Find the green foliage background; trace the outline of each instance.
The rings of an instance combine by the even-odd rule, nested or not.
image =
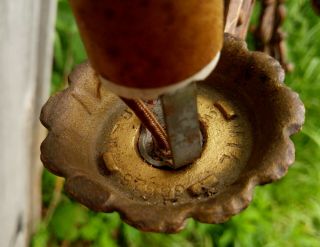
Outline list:
[[[293,138],[296,145],[296,162],[289,170],[288,174],[280,181],[273,184],[257,188],[251,205],[243,212],[224,224],[216,225],[203,224],[190,220],[185,230],[178,234],[170,235],[140,232],[122,222],[117,213],[109,214],[95,213],[66,197],[61,190],[61,180],[45,171],[43,175],[43,220],[31,243],[32,247],[53,246],[101,246],[105,247],[122,246],[138,247],[143,246],[161,247],[190,246],[218,247],[245,246],[266,246],[270,247],[287,246],[299,246],[316,247],[320,246],[320,132],[319,128],[320,114],[320,17],[315,15],[308,0],[287,1],[288,16],[285,23],[284,28],[287,33],[288,53],[289,59],[296,65],[293,73],[287,75],[286,83],[301,95],[306,107],[306,122],[302,132]],[[54,59],[52,83],[52,93],[64,88],[67,76],[73,66],[85,60],[86,56],[72,15],[66,0],[59,0],[54,47]],[[252,48],[251,36],[247,40]]]

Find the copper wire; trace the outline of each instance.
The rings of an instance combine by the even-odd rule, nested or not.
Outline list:
[[[168,138],[166,132],[154,115],[142,100],[136,100],[124,98],[120,97],[124,102],[136,115],[140,120],[144,126],[148,129],[153,136],[159,147],[161,149],[168,151],[170,150],[170,146],[168,140]]]

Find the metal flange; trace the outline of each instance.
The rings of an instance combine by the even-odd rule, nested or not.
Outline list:
[[[211,223],[222,223],[248,206],[252,198],[253,190],[256,185],[276,181],[286,174],[288,167],[294,162],[294,146],[289,137],[300,129],[304,121],[304,107],[297,94],[283,84],[284,73],[277,61],[262,53],[248,51],[244,42],[226,34],[220,61],[216,69],[206,81],[198,83],[198,105],[204,143],[201,157],[192,164],[177,170],[163,169],[156,168],[143,159],[138,148],[141,125],[138,119],[122,102],[119,98],[102,87],[96,74],[88,63],[81,64],[70,74],[70,87],[51,97],[42,110],[41,120],[50,132],[41,147],[41,158],[45,166],[54,173],[66,178],[65,189],[70,196],[93,210],[106,212],[119,211],[123,220],[135,227],[145,231],[166,232],[177,232],[183,228],[187,218],[191,217],[202,222]]]

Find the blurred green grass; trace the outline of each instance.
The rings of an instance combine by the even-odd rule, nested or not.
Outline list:
[[[287,1],[288,16],[283,29],[287,32],[288,57],[295,65],[295,70],[286,76],[286,84],[299,93],[306,107],[306,122],[302,132],[293,138],[296,146],[296,161],[284,178],[278,182],[257,188],[251,205],[243,212],[224,224],[216,225],[203,224],[190,220],[185,230],[178,234],[170,235],[140,232],[122,222],[117,213],[109,214],[95,213],[72,201],[57,189],[59,182],[55,176],[45,171],[43,175],[43,198],[44,218],[32,240],[32,247],[53,246],[104,246],[108,247],[117,246],[151,246],[155,247],[196,246],[213,247],[264,246],[268,247],[297,246],[320,247],[320,113],[320,18],[315,15],[308,0]],[[65,88],[67,76],[73,66],[85,60],[86,55],[73,18],[66,0],[59,0],[54,47],[54,60],[52,82],[52,93]]]

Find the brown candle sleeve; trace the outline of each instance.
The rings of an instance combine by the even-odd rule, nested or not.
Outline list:
[[[109,0],[69,0],[76,18],[82,38],[86,48],[89,59],[95,70],[104,78],[116,84],[126,87],[145,89],[150,89],[169,86],[192,76],[198,72],[213,60],[222,47],[223,39],[223,0],[209,0],[205,1],[193,0],[152,0],[148,1],[142,0],[119,1]]]

